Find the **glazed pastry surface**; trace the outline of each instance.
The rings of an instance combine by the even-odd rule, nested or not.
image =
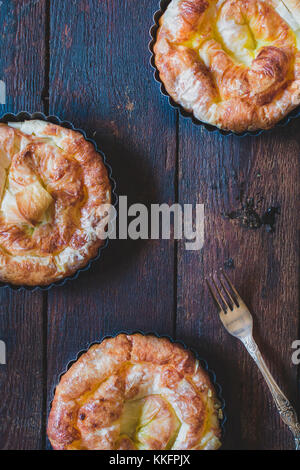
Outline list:
[[[103,224],[106,204],[111,202],[111,190],[107,171],[101,157],[96,151],[92,143],[88,142],[80,133],[43,121],[34,120],[17,123],[0,124],[0,281],[20,285],[47,285],[72,274],[94,257],[103,243]]]
[[[81,356],[61,379],[57,387],[48,422],[48,435],[54,450],[77,450],[81,449],[96,450],[132,450],[136,449],[151,450],[176,449],[217,449],[220,445],[220,428],[219,423],[220,407],[210,380],[193,355],[178,344],[171,343],[168,339],[138,334],[130,335],[121,334],[114,338],[105,339],[101,344],[92,346],[87,353]]]
[[[300,104],[300,0],[172,0],[161,19],[154,50],[155,62],[160,74],[160,78],[170,96],[198,119],[223,129],[238,132],[270,128]]]

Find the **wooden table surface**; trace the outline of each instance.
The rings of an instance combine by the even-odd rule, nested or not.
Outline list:
[[[0,338],[7,344],[7,366],[0,366],[0,449],[36,449],[51,448],[45,433],[49,404],[59,375],[79,351],[104,335],[126,329],[153,331],[183,340],[198,351],[215,371],[226,401],[227,422],[224,449],[293,449],[293,441],[287,428],[281,423],[262,377],[241,345],[223,330],[205,284],[204,277],[231,258],[235,266],[226,268],[254,314],[256,338],[272,371],[291,401],[299,405],[299,387],[297,366],[292,364],[292,342],[299,337],[299,151],[300,143],[299,120],[292,121],[288,126],[254,137],[225,137],[195,126],[172,109],[160,92],[149,63],[149,32],[159,0],[4,0],[0,7],[1,41],[0,78],[7,84],[7,105],[0,105],[0,112],[38,111],[56,115],[86,130],[106,154],[116,180],[118,195],[128,195],[128,203],[205,203],[205,245],[201,251],[186,251],[183,242],[165,241],[111,241],[102,258],[76,280],[46,292],[17,292],[0,288]],[[260,199],[260,212],[271,206],[281,206],[274,234],[263,229],[249,230],[222,214],[238,208],[241,188],[245,196]]]

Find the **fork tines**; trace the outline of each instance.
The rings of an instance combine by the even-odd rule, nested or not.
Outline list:
[[[227,275],[221,270],[219,275],[215,272],[208,278],[206,278],[207,283],[212,296],[219,310],[225,313],[229,310],[233,310],[234,306],[239,307],[239,301],[240,297]]]

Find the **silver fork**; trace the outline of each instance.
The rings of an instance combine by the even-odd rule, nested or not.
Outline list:
[[[295,441],[296,450],[300,450],[300,425],[297,418],[296,412],[287,398],[277,384],[265,362],[253,337],[253,319],[250,312],[238,293],[225,273],[221,272],[219,276],[216,274],[210,277],[207,281],[210,291],[219,309],[220,318],[227,331],[242,342],[262,373],[272,395],[282,420],[289,428],[293,434]]]

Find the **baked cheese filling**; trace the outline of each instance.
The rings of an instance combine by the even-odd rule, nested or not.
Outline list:
[[[34,120],[0,125],[0,280],[18,285],[45,285],[72,274],[94,257],[103,242],[103,220],[106,213],[105,206],[111,199],[111,192],[108,174],[101,157],[90,142],[86,141],[80,133],[43,121]]]
[[[269,128],[280,120],[300,103],[300,0],[172,0],[161,19],[154,51],[156,64],[162,81],[171,97],[199,120],[227,130],[238,132]]]

